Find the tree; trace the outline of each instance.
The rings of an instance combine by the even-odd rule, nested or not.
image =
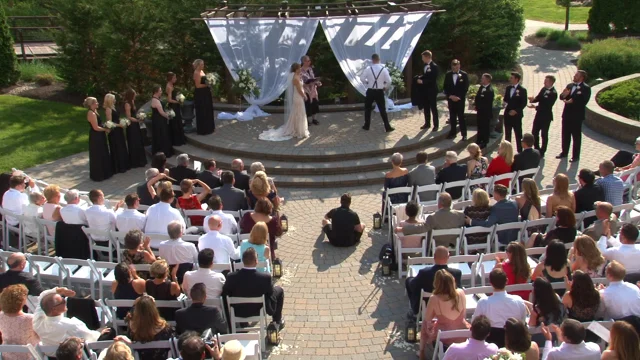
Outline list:
[[[14,84],[19,79],[19,73],[17,69],[17,59],[14,48],[14,43],[10,33],[4,9],[1,5],[0,8],[0,86],[4,87],[5,86]]]

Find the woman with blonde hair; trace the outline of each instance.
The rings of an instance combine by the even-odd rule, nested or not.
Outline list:
[[[254,208],[258,200],[262,199],[266,199],[272,202],[275,209],[277,209],[280,203],[280,200],[276,193],[271,187],[269,179],[264,171],[257,171],[253,176],[250,183],[250,187],[247,193],[248,203],[249,206],[252,210]]]
[[[202,210],[202,203],[211,192],[210,187],[202,181],[197,179],[183,179],[180,184],[182,195],[177,199],[178,203],[178,207],[184,210]],[[202,226],[204,218],[203,216],[190,216],[191,226]],[[196,195],[194,193],[194,184],[198,184],[202,187],[203,191]]]
[[[102,360],[134,360],[134,357],[129,346],[123,341],[118,341],[118,338],[114,339],[114,343],[104,350],[105,354]]]
[[[145,287],[145,292],[157,300],[176,300],[181,292],[180,286],[177,282],[169,280],[169,267],[167,261],[163,259],[159,259],[152,263],[150,269],[150,279],[146,280]],[[176,309],[172,308],[164,308],[160,310],[162,317],[168,320],[173,320],[175,317],[175,313]]]
[[[593,278],[599,277],[602,266],[605,262],[604,258],[597,246],[596,242],[589,236],[581,235],[575,238],[573,245],[569,253],[569,259],[572,271],[580,270],[587,274]]]
[[[467,177],[471,180],[481,178],[485,176],[489,165],[488,161],[486,157],[482,156],[482,151],[478,144],[472,143],[467,146],[467,150],[470,155],[470,159],[467,163]],[[479,186],[475,186],[470,190],[473,190]]]
[[[561,206],[565,206],[574,212],[576,208],[576,201],[573,193],[569,191],[569,178],[564,174],[560,173],[555,176],[553,180],[554,190],[553,194],[548,197],[546,204],[546,217],[549,218],[554,216],[557,209]]]
[[[260,221],[255,224],[252,229],[248,240],[243,240],[240,246],[240,254],[242,254],[249,248],[255,248],[258,258],[258,262],[264,262],[268,259],[270,259],[270,254],[271,252],[268,245],[269,237],[269,231],[265,222]],[[270,268],[266,267],[260,267],[257,271],[266,272],[270,272]]]
[[[27,305],[27,300],[28,290],[25,285],[19,284],[7,286],[0,294],[0,307],[2,311],[0,314],[0,332],[2,336],[2,344],[7,345],[25,345],[30,344],[36,347],[40,340],[33,327],[33,314],[26,314],[21,310]],[[27,360],[32,358],[30,354],[3,353],[2,360]]]
[[[61,206],[60,204],[61,196],[61,191],[59,186],[50,184],[43,190],[43,194],[47,202],[43,206],[43,219],[53,221],[58,221],[62,220],[60,213]],[[55,229],[49,229],[49,233],[52,234]]]
[[[214,84],[208,84],[204,70],[205,65],[203,60],[197,58],[193,63],[194,71],[192,77],[195,86],[194,95],[194,102],[195,110],[198,115],[198,118],[196,122],[197,133],[200,135],[205,135],[213,133],[215,129],[214,112],[211,89],[209,88]]]
[[[512,172],[512,166],[514,157],[512,144],[505,140],[500,143],[497,156],[492,160],[487,169],[486,176],[489,177],[500,175]],[[500,184],[509,187],[510,179],[502,179],[504,180],[497,181],[496,184]]]
[[[528,221],[541,219],[541,202],[537,185],[533,179],[526,178],[522,180],[522,186],[523,193],[515,198],[518,205],[520,214],[522,221],[528,220]]]
[[[114,171],[117,173],[123,173],[130,169],[129,156],[126,141],[124,129],[126,126],[120,122],[120,116],[115,107],[116,99],[113,94],[110,93],[105,95],[103,103],[103,107],[105,111],[106,120],[112,122],[115,126],[109,133],[109,146],[114,166]]]
[[[640,359],[640,340],[638,334],[635,329],[630,323],[623,321],[615,321],[611,329],[610,334],[609,346],[602,354],[601,360],[635,360]]]
[[[135,342],[146,342],[168,340],[173,337],[173,331],[171,327],[161,316],[155,304],[154,296],[146,295],[142,295],[134,301],[132,311],[127,315],[126,319],[128,322],[128,337]],[[140,360],[162,360],[167,359],[168,350],[162,349],[151,349],[149,350],[139,350]]]
[[[92,97],[88,97],[83,101],[83,106],[88,109],[87,116],[87,120],[90,124],[89,143],[89,153],[90,179],[94,181],[102,181],[109,178],[113,175],[113,165],[106,136],[111,130],[105,127],[97,111],[99,104],[96,98]]]
[[[448,271],[441,269],[436,272],[434,280],[434,289],[424,312],[423,325],[421,330],[420,343],[420,359],[426,359],[425,349],[427,344],[435,340],[438,330],[446,331],[450,330],[467,329],[471,327],[465,319],[466,309],[466,300],[464,290],[456,288],[456,282],[454,278]],[[464,337],[459,339],[453,339],[442,341],[446,345],[456,342],[462,342],[466,340]]]

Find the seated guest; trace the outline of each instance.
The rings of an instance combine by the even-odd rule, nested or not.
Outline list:
[[[270,257],[270,250],[268,246],[268,237],[269,235],[267,225],[263,222],[256,223],[251,231],[250,236],[248,240],[243,240],[240,246],[239,250],[240,254],[244,253],[249,247],[255,249],[258,257],[258,262],[263,262],[267,261]],[[270,268],[266,267],[261,267],[256,270],[263,272],[270,272]]]
[[[21,310],[26,306],[28,292],[27,288],[21,284],[17,284],[6,287],[0,294],[0,308],[3,310],[0,313],[0,332],[2,335],[2,345],[25,345],[30,344],[36,347],[40,340],[33,326],[33,314],[26,314]],[[6,353],[2,355],[3,360],[27,360],[32,358],[29,354]]]
[[[541,202],[538,191],[537,185],[533,179],[524,178],[521,185],[522,190],[522,194],[516,197],[516,202],[518,206],[521,220],[526,221],[537,220],[541,218]]]
[[[115,281],[112,282],[111,290],[116,300],[134,300],[143,294],[144,294],[146,285],[144,280],[138,277],[137,273],[134,269],[123,262],[116,265],[114,269],[114,275]],[[116,316],[120,319],[124,319],[130,309],[129,307],[119,307],[116,311]]]
[[[549,328],[543,324],[541,328],[542,333],[545,338],[545,346],[543,350],[542,360],[600,360],[601,356],[600,352],[600,348],[597,344],[590,342],[585,342],[586,334],[586,328],[579,322],[572,319],[565,319],[560,327],[554,324]],[[558,341],[562,343],[559,347],[553,347],[552,342],[552,335],[550,330],[556,333]]]
[[[65,193],[64,198],[67,204],[66,206],[60,209],[60,213],[62,220],[67,224],[84,225],[88,225],[84,207],[79,206],[80,200],[80,196],[78,190],[72,189]]]
[[[128,336],[132,341],[139,342],[146,342],[168,340],[173,337],[173,330],[161,316],[155,304],[155,299],[159,299],[152,295],[145,294],[136,299],[132,311],[127,315],[128,325]],[[140,360],[154,360],[167,359],[168,350],[164,349],[151,349],[147,350],[138,350]]]
[[[434,213],[428,216],[424,224],[416,225],[409,224],[402,227],[402,234],[407,235],[423,234],[433,230],[450,229],[454,229],[462,227],[465,225],[465,215],[460,211],[451,209],[452,197],[446,192],[442,192],[438,198],[438,210]],[[456,236],[452,235],[450,236],[439,236],[438,238],[434,238],[436,246],[451,246],[455,247],[456,241]]]
[[[145,287],[145,292],[156,300],[176,300],[181,291],[179,284],[177,282],[169,280],[169,268],[166,260],[161,259],[155,261],[150,268],[150,273],[151,279],[146,280]],[[170,320],[174,320],[175,308],[163,308],[159,310],[163,318]]]
[[[234,173],[230,171],[223,171],[221,177],[222,183],[221,187],[215,188],[212,191],[213,195],[218,195],[227,210],[233,211],[246,210],[247,208],[247,199],[244,191],[234,186],[235,184]]]
[[[522,151],[514,156],[512,167],[513,172],[532,169],[539,167],[541,156],[539,150],[533,148],[534,144],[534,139],[533,135],[529,133],[525,133],[521,139]],[[528,178],[532,178],[529,175]]]
[[[613,260],[606,266],[606,277],[609,281],[609,285],[605,288],[601,288],[600,293],[604,306],[606,318],[618,320],[631,316],[640,316],[640,289],[634,284],[623,281],[626,274],[625,268],[620,262]]]
[[[571,271],[568,262],[567,255],[567,251],[564,244],[558,240],[553,240],[546,246],[544,261],[539,263],[534,270],[531,279],[534,280],[539,277],[543,277],[551,283],[558,282],[563,282],[565,277],[571,278]],[[556,291],[561,297],[564,293],[565,289],[560,289]]]
[[[467,177],[472,180],[478,179],[484,177],[485,177],[488,167],[488,161],[486,157],[482,156],[482,151],[479,145],[475,143],[472,143],[467,146],[467,150],[469,153],[469,159],[467,163]],[[472,185],[469,190],[473,191],[477,188],[485,189],[483,185]]]
[[[23,236],[28,236],[32,238],[37,238],[39,233],[38,228],[39,226],[35,220],[30,218],[42,218],[43,212],[43,206],[45,202],[45,197],[41,193],[37,192],[31,192],[29,195],[29,204],[23,207],[23,211],[22,215],[28,218],[24,222]]]
[[[429,267],[424,268],[419,271],[416,277],[407,277],[405,284],[406,291],[411,305],[411,314],[414,318],[419,310],[421,290],[429,293],[433,293],[435,275],[438,271],[443,269],[450,273],[454,278],[457,286],[461,286],[461,278],[462,274],[460,270],[453,268],[449,268],[447,264],[449,257],[449,252],[447,248],[443,246],[439,246],[435,249],[434,256],[434,265]]]
[[[467,179],[467,171],[466,167],[457,163],[458,159],[458,154],[454,151],[447,151],[445,157],[445,163],[442,168],[438,173],[436,177],[436,183],[441,184],[463,180]],[[463,186],[460,187],[447,189],[452,198],[458,199],[462,196]]]
[[[571,270],[573,272],[580,270],[587,274],[593,278],[600,277],[602,265],[605,263],[605,259],[597,246],[597,243],[590,237],[585,235],[581,235],[576,237],[572,247],[569,252],[569,258]]]
[[[282,316],[282,312],[284,297],[284,292],[281,287],[272,285],[271,274],[256,271],[257,262],[257,255],[255,249],[251,248],[243,253],[242,258],[244,268],[229,274],[223,288],[222,296],[239,297],[258,297],[265,295],[266,313],[271,316],[276,325],[279,329],[283,328],[285,323]],[[258,316],[261,305],[253,304],[247,304],[245,305],[233,305],[236,315],[240,317]]]
[[[84,340],[80,338],[74,336],[66,339],[60,343],[55,353],[55,359],[64,360],[80,360],[84,358]]]
[[[146,219],[145,215],[138,211],[140,200],[136,194],[128,194],[124,201],[127,207],[126,209],[116,215],[116,226],[118,231],[127,233],[133,230],[144,230]]]
[[[566,280],[567,290],[562,298],[562,302],[567,311],[567,317],[582,322],[588,322],[596,319],[596,315],[600,307],[601,301],[601,297],[598,291],[595,287],[591,277],[580,270],[578,270],[572,274],[573,280]]]
[[[637,168],[640,164],[640,152],[639,152],[632,155],[632,162],[629,164],[625,166],[616,166],[614,170],[616,172],[621,172]],[[640,137],[637,137],[635,143],[635,150],[640,151],[640,141]],[[629,175],[625,175],[621,177],[622,181],[626,181]]]
[[[25,255],[19,252],[10,254],[5,263],[8,268],[5,272],[0,274],[0,293],[5,288],[12,285],[20,284],[25,285],[28,290],[28,294],[32,296],[38,296],[42,293],[43,289],[39,281],[28,272],[24,272],[27,262]]]
[[[125,336],[119,336],[114,339],[114,343],[100,353],[98,359],[109,360],[133,360],[135,359],[131,351],[131,348],[127,345],[127,341],[130,342],[130,340]],[[104,351],[104,357],[102,356]]]
[[[498,352],[498,348],[495,344],[489,343],[485,341],[489,335],[491,330],[491,323],[487,317],[483,315],[479,315],[472,320],[470,331],[471,329],[471,337],[462,343],[455,343],[450,345],[445,354],[443,360],[457,360],[480,359],[488,358],[494,355]]]
[[[466,225],[477,226],[490,227],[496,224],[503,224],[515,222],[518,222],[519,211],[517,206],[514,202],[507,200],[508,190],[506,186],[498,184],[494,186],[494,192],[493,196],[496,203],[491,208],[489,217],[485,220],[473,220],[468,217],[466,219]],[[498,233],[498,239],[501,245],[506,245],[512,241],[518,240],[518,230],[503,230]]]
[[[217,307],[203,305],[208,298],[205,284],[201,283],[195,283],[188,293],[193,303],[187,308],[176,310],[176,332],[178,335],[188,331],[194,331],[201,334],[207,329],[211,329],[212,333],[219,334],[226,334],[228,331],[227,324],[222,315],[221,311]]]
[[[504,343],[506,349],[512,352],[512,354],[520,354],[523,359],[539,359],[539,348],[536,342],[531,341],[531,335],[525,322],[520,319],[512,318],[507,319],[504,327],[505,335]]]
[[[203,162],[203,169],[199,174],[198,172],[197,178],[209,186],[210,189],[218,188],[218,187],[222,186],[222,182],[220,178],[217,174],[218,170],[216,168],[216,163],[214,159],[208,159]]]
[[[196,270],[186,272],[182,283],[182,287],[185,294],[190,294],[193,286],[199,283],[204,284],[207,298],[214,299],[220,297],[223,286],[226,280],[224,275],[213,270],[212,269],[214,262],[214,251],[210,249],[203,249],[198,254],[198,269]]]
[[[234,175],[234,186],[239,189],[246,192],[250,189],[249,188],[250,177],[244,169],[244,162],[240,159],[234,159],[231,164],[231,168]]]
[[[575,214],[572,210],[564,206],[559,206],[556,210],[556,227],[545,234],[533,233],[527,242],[526,246],[527,248],[534,247],[543,247],[548,245],[553,240],[558,240],[565,244],[573,242],[577,234]]]
[[[193,169],[189,168],[189,156],[186,154],[179,154],[176,158],[177,165],[169,170],[169,176],[175,180],[173,185],[180,185],[183,179],[197,179],[197,172]]]
[[[576,204],[574,196],[569,190],[569,178],[564,174],[557,174],[553,180],[554,190],[553,194],[548,197],[546,203],[546,217],[550,218],[556,214],[557,209],[561,206],[565,206],[573,212],[575,212]]]
[[[389,158],[392,165],[392,170],[385,173],[384,190],[382,195],[383,199],[383,207],[387,189],[408,186],[409,177],[407,168],[401,167],[403,159],[403,155],[399,153],[395,153]],[[403,194],[394,194],[389,196],[390,202],[394,204],[407,203],[409,194],[401,193]]]
[[[43,194],[46,199],[46,202],[43,206],[43,219],[53,221],[58,221],[62,220],[60,213],[61,207],[60,202],[62,195],[59,186],[55,185],[49,185],[43,190]]]
[[[166,155],[162,152],[157,152],[159,153],[154,154],[152,158],[151,164],[151,168],[155,168],[157,169],[159,173],[169,175],[169,169],[166,168],[167,163],[167,159]]]
[[[193,243],[182,241],[183,230],[182,225],[176,221],[172,221],[167,226],[167,232],[170,238],[169,240],[162,241],[158,246],[160,258],[165,259],[171,268],[176,267],[178,268],[173,270],[175,273],[180,284],[185,271],[191,271],[198,255],[198,251]]]
[[[595,209],[595,202],[604,201],[604,193],[599,185],[595,185],[595,175],[590,169],[581,169],[578,175],[579,188],[574,192],[574,196],[576,205],[575,213],[580,213],[593,210]],[[585,226],[589,226],[591,224],[585,222]]]
[[[275,212],[272,203],[267,199],[261,199],[256,202],[254,212],[249,213],[245,213],[240,221],[240,230],[242,234],[250,233],[254,225],[258,222],[262,222],[266,223],[269,230],[269,246],[271,253],[271,259],[276,259],[275,251],[277,248],[277,238],[283,235],[279,213]]]
[[[485,190],[481,188],[476,188],[472,194],[472,205],[465,207],[464,212],[465,218],[467,217],[473,220],[485,221],[489,217],[491,208],[490,203],[489,196]],[[468,244],[477,244],[486,243],[487,239],[487,234],[471,234],[466,236]]]
[[[152,167],[145,171],[145,181],[139,184],[136,188],[136,192],[140,200],[140,204],[150,206],[158,202],[151,194],[148,189],[149,183],[154,184],[161,179],[160,174],[164,174],[162,178],[166,177],[166,174],[158,172],[158,169]]]
[[[539,326],[543,323],[547,325],[554,324],[561,324],[564,318],[565,312],[564,306],[551,285],[545,278],[539,277],[533,283],[533,290],[531,300],[533,304],[531,314],[529,320],[529,326],[535,327]]]
[[[506,249],[507,259],[503,261],[499,258],[497,258],[495,268],[503,270],[507,277],[507,285],[511,285],[527,283],[530,281],[531,271],[525,248],[520,242],[510,242]],[[515,291],[508,293],[510,294],[519,296],[524,300],[528,301],[531,291]]]
[[[206,183],[200,180],[183,179],[180,184],[182,194],[178,199],[178,207],[184,210],[202,210],[202,203],[209,194],[211,190]],[[202,216],[190,216],[190,221],[192,226],[202,226],[204,217]],[[200,185],[204,190],[195,196],[194,192],[194,184]]]
[[[425,223],[422,221],[417,219],[420,211],[420,207],[417,201],[409,201],[405,207],[405,214],[407,218],[398,224],[400,228],[404,227],[406,225],[411,224],[415,225]],[[399,229],[396,229],[396,233],[397,231]]]
[[[89,228],[98,230],[111,231],[116,230],[116,218],[115,213],[121,205],[121,202],[115,205],[114,210],[108,209],[104,204],[105,200],[103,192],[100,190],[95,189],[90,191],[89,198],[93,205],[87,208],[85,211]],[[97,241],[105,241],[110,239],[106,236],[98,236],[92,235],[92,238]]]
[[[486,175],[488,177],[505,174],[512,172],[512,166],[514,158],[513,155],[513,147],[509,141],[503,140],[500,144],[498,150],[497,155],[490,163],[487,170]],[[494,183],[507,187],[511,184],[511,179],[503,179]]]
[[[37,191],[37,188],[33,180],[23,175],[12,175],[10,181],[10,189],[3,194],[2,201],[2,208],[18,215],[23,215],[23,207],[29,205],[29,201],[28,194],[33,191]],[[7,215],[6,219],[8,226],[17,226],[19,223],[18,219]]]
[[[174,194],[172,190],[168,189],[162,189],[159,194],[160,198],[160,202],[150,207],[146,212],[145,234],[162,234],[167,235],[167,224],[173,221],[178,221],[183,229],[186,228],[186,224],[179,210],[171,207],[171,204],[174,199]]]
[[[599,170],[601,177],[595,183],[602,188],[606,202],[607,202],[614,206],[618,206],[623,204],[624,187],[624,183],[622,179],[614,173],[614,164],[610,160],[606,160],[600,163]]]
[[[252,179],[250,183],[250,188],[247,194],[248,208],[253,209],[256,205],[257,201],[261,199],[268,200],[271,202],[276,209],[279,207],[280,199],[275,191],[272,187],[268,178],[264,171],[259,171],[254,174]]]
[[[417,186],[431,185],[435,183],[435,169],[432,165],[427,165],[428,155],[426,151],[419,151],[416,156],[416,160],[417,166],[408,173],[408,185],[412,187]],[[421,201],[430,201],[435,200],[437,192],[423,192],[419,194]]]
[[[628,273],[640,273],[640,245],[636,244],[639,233],[638,228],[631,224],[623,224],[620,230],[619,237],[619,242],[615,239],[611,237],[611,231],[609,228],[608,221],[605,221],[603,235],[598,242],[598,247],[605,259],[610,261],[615,260],[622,264]],[[610,242],[611,247],[607,248],[608,242]]]
[[[150,264],[154,262],[156,258],[150,246],[150,238],[146,236],[139,230],[131,230],[125,235],[124,242],[124,248],[122,255],[122,261],[127,264]]]
[[[205,233],[209,231],[208,222],[211,216],[218,215],[222,220],[222,226],[220,232],[224,234],[236,234],[238,231],[238,225],[236,220],[234,216],[230,214],[223,211],[223,203],[218,195],[214,194],[209,198],[208,203],[211,214],[205,217],[203,223],[203,229]]]
[[[602,354],[602,360],[625,360],[640,359],[640,340],[638,334],[635,329],[630,323],[623,321],[616,321],[612,326],[610,332],[609,346]]]
[[[505,332],[504,328],[506,323],[509,318],[514,318],[526,322],[527,310],[525,303],[519,296],[507,294],[504,290],[507,282],[507,275],[500,269],[493,269],[490,274],[489,279],[490,283],[493,288],[493,294],[478,301],[477,306],[472,318],[473,319],[480,315],[484,315],[488,317],[491,323],[491,333],[487,339],[487,342],[494,343],[500,348],[505,346]]]
[[[604,223],[606,220],[609,225],[609,230],[612,235],[618,233],[619,227],[617,216],[613,212],[613,207],[610,203],[606,202],[598,202],[594,204],[595,208],[596,220],[588,227],[584,229],[583,234],[591,237],[594,241],[598,241],[602,237],[604,230]]]
[[[351,194],[347,193],[342,195],[340,200],[341,206],[333,209],[327,213],[322,221],[323,231],[333,246],[342,247],[346,247],[358,244],[365,229],[365,225],[361,222],[357,213],[350,209],[351,201]]]
[[[236,248],[232,240],[227,236],[220,234],[220,230],[222,226],[222,220],[219,216],[216,215],[209,217],[208,224],[210,230],[199,238],[198,243],[198,249],[201,251],[208,248],[214,250],[214,262],[220,264],[230,263],[230,259],[236,260],[240,258],[239,252]]]
[[[252,181],[255,177],[258,172],[264,172],[266,176],[266,170],[264,166],[261,162],[254,162],[250,165],[250,169],[249,171],[251,175],[250,181]],[[277,193],[277,190],[273,178],[267,176],[267,180],[273,193]]]

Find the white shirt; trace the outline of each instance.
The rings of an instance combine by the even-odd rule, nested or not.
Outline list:
[[[640,272],[640,246],[633,244],[623,244],[618,241],[612,239],[612,243],[613,247],[607,249],[607,242],[608,238],[606,236],[602,236],[598,241],[598,247],[605,258],[610,261],[615,260],[621,263],[625,268],[628,273],[633,273]]]
[[[573,95],[576,90],[578,90],[578,86],[579,88],[582,84],[582,82],[580,83],[574,83],[574,85],[571,90],[571,93],[569,94]]]
[[[496,328],[503,328],[508,318],[513,317],[526,323],[527,311],[524,301],[519,296],[507,294],[505,291],[499,291],[488,297],[478,301],[476,309],[472,317],[472,319],[480,315],[484,315],[488,317],[491,323],[491,327]]]
[[[214,263],[221,264],[229,263],[231,259],[239,259],[239,249],[236,249],[232,240],[227,236],[220,234],[218,231],[212,230],[199,238],[198,243],[198,249],[201,250],[208,248],[214,250]]]
[[[116,215],[116,226],[118,231],[127,233],[131,230],[140,230],[144,232],[146,220],[146,216],[135,209],[125,209]]]
[[[168,235],[167,226],[171,221],[180,221],[184,230],[186,227],[186,223],[179,210],[172,208],[170,204],[162,202],[157,203],[157,204],[150,206],[146,212],[146,223],[144,232],[150,234],[161,234]]]
[[[601,360],[601,353],[600,348],[597,344],[590,342],[585,343],[584,341],[579,344],[573,344],[563,343],[558,347],[552,347],[552,341],[546,341],[542,356],[542,360]]]
[[[207,268],[199,268],[201,269],[185,272],[182,285],[184,293],[191,299],[190,292],[192,286],[198,283],[203,283],[206,287],[206,295],[207,299],[218,298],[222,293],[223,286],[226,280],[223,274],[217,272]]]
[[[43,208],[34,204],[30,204],[23,207],[23,215],[29,217],[33,217],[42,218]],[[24,229],[25,235],[36,237],[38,234],[38,225],[34,219],[28,219],[24,224]]]
[[[601,297],[603,301],[607,318],[620,319],[631,315],[640,316],[640,289],[634,284],[622,281],[618,281],[616,282],[612,282],[604,289],[600,291]]]
[[[63,221],[68,224],[86,225],[88,224],[87,219],[85,212],[85,209],[76,204],[68,204],[60,209],[60,213]]]
[[[2,199],[2,207],[7,210],[19,215],[23,215],[23,207],[29,205],[29,200],[28,196],[26,192],[21,192],[17,190],[12,188],[5,192]],[[7,223],[11,226],[17,226],[19,223],[18,219],[14,217],[6,216]]]
[[[94,229],[107,231],[111,231],[116,229],[116,216],[114,211],[110,209],[107,209],[105,205],[93,205],[88,208],[85,211],[86,218],[88,222],[89,228]],[[109,238],[105,236],[92,236],[93,239],[102,241],[109,240]]]
[[[459,75],[458,73],[453,73],[452,76],[452,78],[454,85],[457,83]]]
[[[387,69],[384,65],[380,64],[373,64],[364,70],[360,77],[361,82],[369,89],[383,89],[387,87],[391,86],[391,79],[389,73]],[[377,83],[375,79],[377,75],[378,76]]]
[[[76,318],[68,318],[63,315],[52,317],[48,317],[40,307],[40,303],[44,296],[55,293],[57,289],[44,290],[39,297],[33,319],[33,328],[40,338],[42,345],[47,346],[56,346],[69,337],[78,337],[88,342],[96,342],[101,332],[89,330],[84,322]],[[51,354],[53,357],[55,354]]]
[[[238,231],[237,222],[234,216],[230,214],[225,213],[221,210],[211,211],[211,215],[209,215],[204,218],[203,227],[204,232],[206,233],[210,231],[210,229],[208,225],[208,221],[212,216],[217,215],[221,217],[222,221],[222,227],[219,233],[226,234],[236,234]]]
[[[194,244],[186,242],[181,239],[175,240],[166,240],[161,242],[158,247],[160,257],[166,260],[169,265],[173,265],[187,263],[197,263],[198,252]]]

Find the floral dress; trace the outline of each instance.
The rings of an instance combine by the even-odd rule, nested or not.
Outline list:
[[[484,157],[482,157],[478,160],[476,160],[475,165],[469,177],[472,180],[485,177],[488,167],[488,160]],[[486,190],[484,185],[473,185],[469,187],[472,193],[476,188],[481,188]]]

